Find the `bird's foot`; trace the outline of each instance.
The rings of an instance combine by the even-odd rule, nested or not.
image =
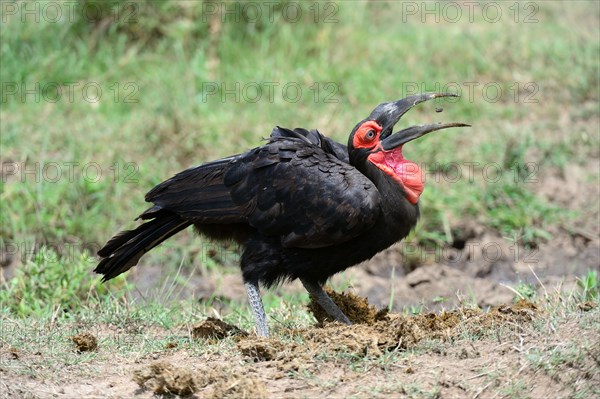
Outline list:
[[[257,335],[265,337],[269,337],[269,331],[266,316],[260,294],[259,288],[257,283],[246,282],[245,286],[249,303],[254,317],[257,330]]]
[[[301,278],[302,283],[313,299],[332,317],[337,321],[346,324],[351,325],[352,323],[348,318],[335,303],[323,289],[318,283],[312,282],[302,279]]]

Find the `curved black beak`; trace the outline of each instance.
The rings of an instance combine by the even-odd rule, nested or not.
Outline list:
[[[469,127],[472,125],[461,123],[437,123],[439,124],[434,124],[413,126],[402,130],[384,139],[381,143],[384,150],[390,150],[429,133],[435,131],[453,127]]]
[[[391,149],[431,132],[452,127],[466,127],[471,125],[461,123],[442,123],[427,125],[415,126],[404,129],[392,135],[392,130],[395,125],[406,112],[418,104],[432,99],[444,97],[459,97],[458,95],[449,93],[425,93],[411,96],[395,102],[384,103],[375,108],[368,119],[377,121],[382,127],[381,137],[383,149]]]

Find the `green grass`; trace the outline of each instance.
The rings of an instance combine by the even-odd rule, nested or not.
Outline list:
[[[16,245],[18,252],[10,256],[19,267],[15,279],[2,284],[3,313],[28,318],[61,309],[59,315],[75,314],[93,302],[125,296],[130,287],[123,278],[105,288],[89,272],[95,265],[89,254],[117,230],[134,226],[132,219],[146,207],[142,195],[158,182],[191,165],[243,151],[259,144],[275,125],[314,127],[344,143],[352,127],[379,103],[409,94],[416,89],[435,90],[455,81],[464,94],[460,102],[425,104],[406,115],[403,126],[437,120],[470,122],[473,128],[437,134],[407,146],[406,154],[431,172],[422,201],[423,217],[413,237],[425,247],[451,244],[451,229],[459,219],[471,216],[503,236],[522,237],[521,244],[534,246],[552,237],[546,226],[579,220],[577,214],[560,209],[537,194],[527,179],[540,177],[541,167],[556,168],[598,156],[598,62],[599,43],[594,27],[599,9],[590,3],[578,3],[566,8],[554,3],[539,3],[539,23],[517,25],[507,17],[492,25],[478,16],[473,23],[422,23],[416,16],[401,24],[402,6],[394,2],[369,2],[335,3],[335,21],[311,22],[310,3],[303,4],[303,18],[295,24],[285,20],[278,5],[272,22],[264,12],[260,22],[219,23],[202,17],[200,2],[136,2],[135,19],[86,20],[76,11],[76,18],[60,23],[20,21],[20,16],[3,15],[0,79],[3,83],[1,117],[3,165],[17,166],[15,173],[3,175],[0,190],[0,246],[4,254]],[[145,257],[144,262],[164,265],[165,276],[179,275],[171,287],[184,286],[187,273],[237,272],[235,255],[194,257],[203,241],[185,233]],[[207,83],[230,88],[237,84],[263,88],[261,101],[235,100],[221,90],[209,96]],[[80,7],[101,7],[104,12],[126,16],[132,3],[123,1],[98,2],[82,1]],[[268,308],[284,307],[282,318],[307,296],[265,297]],[[479,87],[496,82],[505,94],[496,102],[486,101]],[[301,87],[303,95],[298,102],[286,101],[282,88],[290,82]],[[577,126],[570,132],[557,116],[569,103],[575,105],[568,117]],[[103,91],[98,102],[86,100],[82,89],[89,83]],[[443,173],[453,161],[461,165],[462,178],[454,181]],[[485,165],[496,164],[503,177],[497,182],[484,177]],[[598,290],[582,279],[586,297],[594,298]],[[48,101],[58,86],[64,90],[58,102]],[[468,162],[476,163],[473,180],[466,177]],[[272,101],[265,96],[270,81],[276,84]],[[479,83],[471,97],[464,82]],[[20,88],[35,89],[39,83],[39,93],[23,94]],[[445,108],[440,117],[432,111],[441,104]],[[9,94],[7,83],[19,89],[16,95]],[[225,245],[224,250],[233,255],[237,249]],[[433,173],[442,171],[442,179],[434,179]],[[538,102],[524,102],[531,88],[530,99]],[[54,260],[47,258],[54,247]]]
[[[514,288],[517,294],[513,300],[516,302],[521,299],[525,299],[530,301],[535,299],[537,292],[537,288],[531,283],[521,282]]]
[[[97,286],[89,277],[90,263],[91,258],[89,254],[79,254],[77,259],[61,256],[51,248],[43,247],[31,259],[27,260],[25,265],[17,270],[16,276],[8,282],[0,292],[0,300],[3,304],[3,312],[13,313],[22,316],[42,316],[51,312],[55,309],[62,313],[77,312],[87,301],[92,295],[106,296],[109,292],[106,286]],[[122,287],[125,280],[120,277],[119,282]],[[115,288],[119,287],[116,283]]]
[[[221,287],[227,274],[239,274],[237,246],[212,242],[185,231],[144,257],[139,268],[160,268],[161,279],[148,291],[132,284],[126,274],[104,285],[92,271],[98,261],[93,255],[115,231],[135,226],[134,218],[145,209],[144,194],[156,184],[187,167],[257,147],[275,125],[314,128],[344,143],[351,129],[379,103],[424,90],[461,90],[460,101],[425,103],[407,114],[398,127],[441,121],[467,122],[474,127],[439,132],[404,148],[406,157],[419,163],[426,172],[426,188],[421,200],[421,221],[409,239],[425,250],[448,248],[466,220],[525,249],[541,247],[561,230],[577,228],[586,236],[596,210],[578,208],[582,202],[557,202],[538,190],[548,175],[561,177],[557,190],[574,190],[568,181],[574,168],[590,188],[600,185],[595,163],[600,156],[599,116],[600,41],[597,32],[600,8],[595,2],[535,2],[537,23],[515,23],[506,2],[502,20],[490,24],[477,12],[472,23],[464,16],[458,23],[421,21],[421,16],[405,16],[402,2],[278,2],[272,21],[263,7],[259,22],[243,18],[235,22],[202,16],[202,1],[78,1],[74,18],[55,23],[7,14],[6,3],[22,7],[23,2],[2,2],[0,9],[0,119],[2,172],[0,182],[0,263],[11,266],[12,279],[0,279],[0,368],[9,378],[27,376],[60,384],[59,370],[85,379],[110,363],[145,361],[168,355],[167,344],[177,343],[177,351],[198,364],[207,359],[232,360],[254,372],[264,365],[244,363],[232,338],[216,343],[191,339],[189,326],[214,314],[249,332],[254,324],[247,304],[212,294],[198,299],[189,288],[205,277]],[[469,362],[455,353],[463,344],[469,354],[492,347],[503,361],[478,365],[456,379],[469,395],[530,398],[531,382],[538,378],[558,379],[572,397],[591,397],[600,393],[588,379],[598,375],[589,365],[597,356],[599,290],[597,269],[586,272],[570,292],[554,292],[552,288],[520,280],[514,294],[537,302],[546,312],[529,326],[494,326],[484,334],[466,330],[449,342],[427,339],[410,349],[377,354],[315,349],[314,362],[287,370],[285,376],[318,392],[337,392],[352,375],[361,376],[355,396],[442,397],[448,388],[445,378],[433,376],[440,359]],[[299,331],[316,322],[306,308],[308,294],[279,289],[262,294],[273,333],[282,343],[304,343]],[[69,337],[80,332],[90,332],[100,338],[98,352],[76,353]],[[428,311],[424,298],[415,298],[413,304],[394,308],[408,315]],[[295,23],[281,15],[288,3],[301,4],[303,17]],[[429,261],[418,254],[406,254],[402,266],[409,270]],[[297,103],[285,98],[283,87],[292,84],[303,89]],[[92,8],[120,18],[83,18],[80,10]],[[484,98],[484,85],[503,90],[497,102]],[[102,89],[98,102],[85,98],[84,87]],[[345,289],[353,283],[345,274],[333,282],[336,290]],[[223,90],[236,86],[249,88],[237,99]],[[478,306],[472,292],[461,305]],[[432,302],[444,305],[454,299],[437,296]],[[414,366],[429,356],[431,369]],[[250,99],[257,87],[263,95],[257,102]],[[313,23],[314,7],[320,7],[319,23]],[[19,361],[9,360],[12,349],[18,352]],[[336,367],[342,374],[321,376]],[[229,2],[229,7],[243,7],[243,2]],[[523,18],[526,3],[518,3]],[[336,13],[324,21],[326,10]]]
[[[597,299],[600,295],[600,286],[598,278],[598,270],[589,270],[586,275],[578,279],[578,285],[581,290],[581,301],[589,301]]]

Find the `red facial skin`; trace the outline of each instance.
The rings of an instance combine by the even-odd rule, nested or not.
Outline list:
[[[424,189],[424,184],[423,173],[417,164],[404,158],[402,152],[402,145],[391,150],[384,150],[380,141],[380,133],[382,128],[376,121],[366,121],[357,130],[353,139],[353,146],[356,148],[365,148],[375,152],[369,155],[367,159],[377,167],[404,187],[408,201],[415,205],[418,201],[420,196]]]

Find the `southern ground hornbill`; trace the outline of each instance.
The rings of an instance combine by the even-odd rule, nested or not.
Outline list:
[[[409,127],[393,134],[392,129],[405,112],[417,104],[430,99],[454,95],[439,93],[426,93],[379,105],[351,131],[347,147],[323,136],[315,130],[275,128],[266,144],[242,154],[222,159],[185,170],[155,187],[146,194],[145,201],[155,204],[139,216],[145,222],[134,230],[119,232],[97,253],[102,259],[94,271],[104,275],[103,281],[111,279],[133,267],[145,253],[180,231],[193,224],[202,235],[219,240],[234,240],[245,246],[240,260],[243,278],[259,336],[268,336],[268,325],[259,292],[259,283],[267,287],[279,282],[299,278],[311,296],[336,320],[350,324],[348,319],[321,287],[329,277],[369,258],[407,236],[416,223],[419,215],[418,201],[424,187],[423,175],[418,165],[404,158],[402,152],[403,145],[430,132],[451,127],[469,126],[461,123],[435,124]]]

